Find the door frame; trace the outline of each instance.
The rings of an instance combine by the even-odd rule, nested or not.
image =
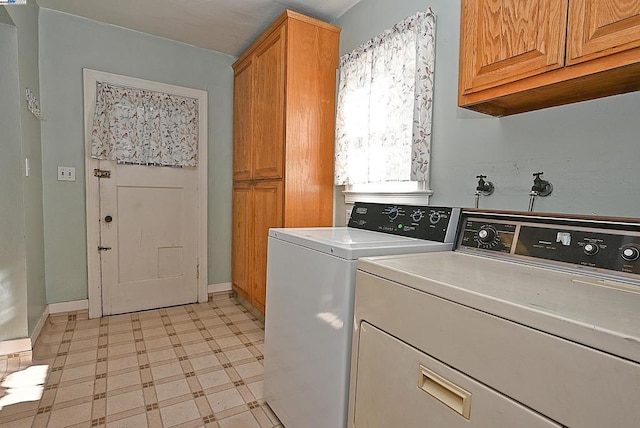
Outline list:
[[[100,257],[97,248],[100,243],[100,230],[99,179],[93,177],[92,171],[99,166],[99,160],[91,158],[91,138],[96,95],[96,82],[105,82],[130,87],[167,93],[198,99],[199,125],[197,196],[198,206],[197,252],[198,266],[197,288],[198,292],[198,302],[206,302],[208,298],[208,274],[207,195],[207,186],[208,182],[207,167],[208,93],[202,90],[184,87],[83,68],[85,153],[87,253],[89,318],[97,318],[102,316],[102,291]]]

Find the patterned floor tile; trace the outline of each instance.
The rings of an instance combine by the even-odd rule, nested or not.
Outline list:
[[[107,317],[89,320],[87,311],[50,315],[32,353],[0,356],[0,382],[11,374],[34,365],[44,364],[48,366],[46,383],[37,385],[42,391],[39,399],[6,406],[0,410],[0,427],[37,427],[170,427],[269,428],[281,426],[277,418],[264,402],[262,394],[264,325],[257,316],[244,307],[228,293],[219,293],[211,296],[209,302]],[[6,388],[0,388],[0,398],[6,395]]]

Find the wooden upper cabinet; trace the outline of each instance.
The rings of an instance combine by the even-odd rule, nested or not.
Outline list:
[[[566,28],[567,0],[463,0],[462,5],[461,50],[461,71],[460,82],[461,94],[468,94],[499,85],[515,81],[564,66],[564,52]]]
[[[462,0],[459,87],[458,102],[459,106],[496,116],[502,116],[640,90],[640,0]]]
[[[640,1],[636,0],[571,0],[569,15],[569,32],[570,36],[568,41],[567,64],[575,64],[631,49],[640,47]]]
[[[285,37],[286,23],[279,30],[274,32],[260,47],[253,56],[254,70],[254,101],[253,119],[253,178],[264,179],[282,178],[283,174],[284,123],[285,81]]]
[[[286,43],[284,35],[286,27],[284,25],[276,31],[249,57],[235,66],[234,81],[234,123],[233,176],[234,180],[277,179],[283,177],[284,122],[285,88],[285,67]]]
[[[248,60],[235,70],[234,87],[234,104],[233,127],[234,136],[233,155],[233,176],[234,180],[249,180],[252,176],[252,125],[252,104],[251,99],[253,80],[253,70],[251,61]]]

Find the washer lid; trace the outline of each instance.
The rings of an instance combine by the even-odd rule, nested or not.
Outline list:
[[[440,251],[448,251],[452,249],[452,244],[446,244],[437,242],[356,229],[347,227],[319,227],[317,228],[274,228],[269,230],[269,237],[298,245],[348,260],[355,260],[361,257],[409,253]]]

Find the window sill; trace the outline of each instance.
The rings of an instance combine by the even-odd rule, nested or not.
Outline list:
[[[391,192],[387,191],[375,192],[363,192],[347,190],[342,191],[346,204],[353,204],[356,202],[383,203],[397,204],[420,205],[428,205],[429,201],[429,197],[433,194],[433,190],[428,189],[422,190],[401,191]]]

